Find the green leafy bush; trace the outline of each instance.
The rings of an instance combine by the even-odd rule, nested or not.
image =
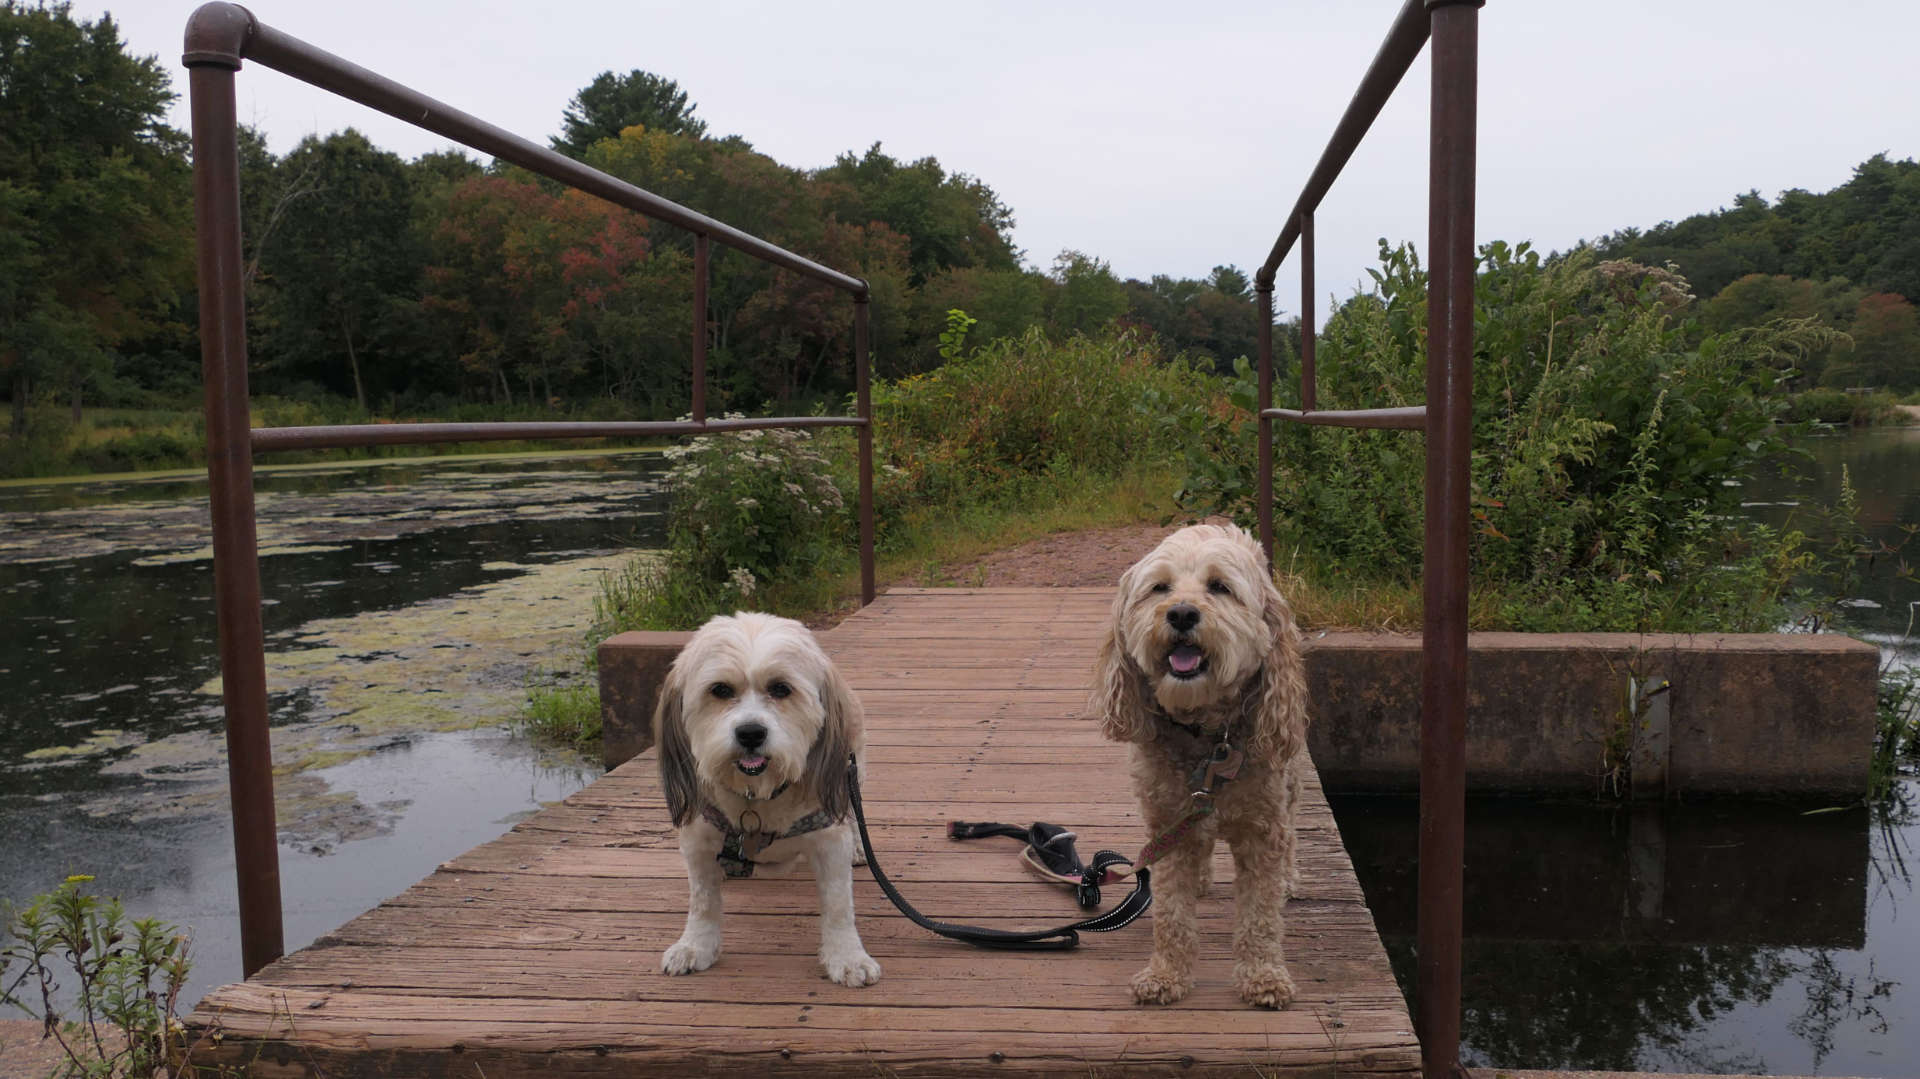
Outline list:
[[[1792,373],[1795,358],[1830,341],[1833,333],[1804,320],[1701,336],[1687,316],[1692,300],[1685,280],[1669,270],[1595,259],[1587,251],[1544,263],[1527,245],[1483,247],[1476,278],[1471,560],[1477,584],[1502,591],[1501,623],[1514,629],[1760,628],[1776,615],[1778,598],[1804,559],[1798,539],[1732,518],[1738,477],[1787,447],[1778,384]],[[1424,443],[1417,434],[1278,424],[1275,433],[1276,521],[1324,572],[1376,579],[1413,577],[1422,559]],[[1350,299],[1329,319],[1319,347],[1318,392],[1323,408],[1376,408],[1420,404],[1424,398],[1427,311],[1426,276],[1411,248],[1383,244],[1373,290]],[[1185,505],[1253,521],[1251,411],[1224,419],[1207,417],[1190,462]],[[1233,397],[1251,397],[1243,367]]]
[[[702,436],[667,450],[668,546],[660,556],[642,556],[603,589],[598,620],[607,631],[634,628],[691,628],[713,615],[749,606],[768,582],[803,577],[814,572],[849,544],[850,518],[835,474],[838,470],[806,430],[768,428]]]

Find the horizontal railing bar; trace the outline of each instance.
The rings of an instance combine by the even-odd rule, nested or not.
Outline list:
[[[1315,211],[1428,39],[1431,21],[1425,0],[1406,0],[1304,187],[1266,261],[1256,273],[1256,283],[1271,287],[1278,269],[1300,235],[1302,216]]]
[[[241,56],[532,171],[643,214],[705,236],[740,251],[864,298],[870,293],[866,282],[818,263],[513,134],[253,19]]]
[[[1305,411],[1282,408],[1269,408],[1260,413],[1262,417],[1319,426],[1377,429],[1422,429],[1426,426],[1427,414],[1426,405],[1403,407],[1360,410],[1325,410]]]
[[[251,451],[257,453],[366,446],[536,439],[672,436],[777,428],[863,427],[868,421],[855,415],[725,419],[704,421],[645,421],[611,422],[577,421],[464,423],[421,423],[255,428],[250,431]]]

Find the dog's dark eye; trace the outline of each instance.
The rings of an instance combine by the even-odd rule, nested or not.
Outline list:
[[[1150,592],[1157,594],[1167,593],[1170,589],[1169,583],[1164,582],[1154,584],[1150,589]]]
[[[1216,578],[1208,581],[1208,591],[1213,594],[1227,596],[1231,596],[1231,590],[1220,580]]]
[[[712,697],[723,700],[732,699],[735,695],[735,690],[729,683],[717,682],[711,686],[709,691]]]
[[[791,695],[793,689],[786,681],[774,681],[768,687],[767,693],[775,699],[784,699]]]

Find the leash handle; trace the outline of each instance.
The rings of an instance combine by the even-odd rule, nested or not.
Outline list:
[[[1115,908],[1103,914],[1052,929],[1021,931],[960,925],[932,920],[913,907],[900,893],[879,865],[869,833],[858,783],[858,770],[850,759],[847,775],[847,790],[868,868],[884,893],[905,917],[932,933],[979,947],[1006,950],[1061,951],[1077,947],[1080,932],[1108,932],[1128,926],[1151,906],[1150,872],[1144,865],[1132,871],[1136,881],[1133,892]],[[1086,873],[1088,885],[1104,879],[1113,865],[1130,862],[1113,851],[1098,851]]]

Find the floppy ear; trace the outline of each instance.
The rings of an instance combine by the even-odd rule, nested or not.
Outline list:
[[[1271,640],[1262,662],[1258,704],[1247,748],[1249,753],[1266,759],[1289,760],[1304,742],[1309,717],[1306,706],[1306,684],[1300,636],[1287,601],[1267,579],[1261,619]]]
[[[1100,719],[1102,735],[1109,740],[1124,742],[1145,742],[1152,738],[1144,675],[1134,663],[1124,644],[1122,626],[1134,579],[1134,572],[1130,568],[1121,578],[1096,659],[1093,684],[1087,706],[1088,715]]]
[[[865,716],[862,706],[838,671],[823,655],[821,659],[824,674],[821,685],[821,694],[825,715],[823,726],[809,750],[806,762],[807,782],[813,787],[812,796],[830,819],[839,820],[851,810],[847,782],[850,755],[861,740]]]
[[[697,793],[697,774],[689,736],[685,726],[682,701],[685,677],[680,661],[677,656],[659,692],[653,718],[654,739],[664,793],[672,821],[676,827],[683,826],[692,814]]]

